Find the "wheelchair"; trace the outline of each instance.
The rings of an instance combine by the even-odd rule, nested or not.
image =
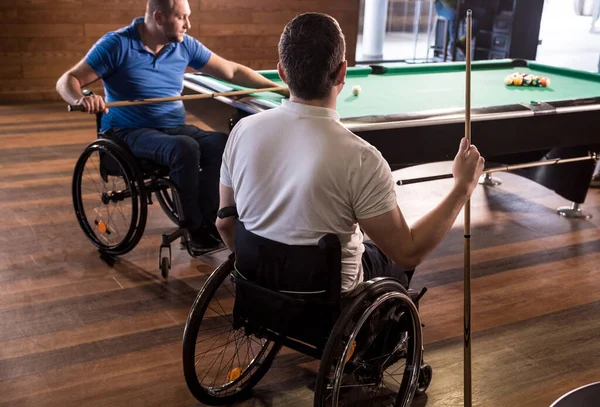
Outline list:
[[[186,249],[193,256],[187,245],[187,236],[184,226],[185,220],[182,214],[178,189],[169,179],[169,169],[152,162],[134,157],[126,143],[100,131],[102,113],[96,113],[97,139],[86,147],[76,163],[74,170],[72,184],[72,197],[75,214],[79,224],[86,236],[98,249],[102,259],[112,266],[116,260],[116,256],[125,254],[132,250],[141,239],[146,225],[148,205],[153,204],[152,197],[153,193],[166,215],[177,226],[173,232],[163,234],[159,254],[159,267],[163,278],[167,278],[171,265],[171,243],[181,237],[181,247]],[[84,92],[87,96],[92,93]]]
[[[364,282],[347,297],[341,295],[341,245],[336,235],[324,235],[315,246],[289,246],[254,235],[238,220],[236,227],[236,251],[211,274],[201,289],[189,313],[184,332],[182,358],[185,380],[190,391],[197,400],[206,405],[225,405],[246,399],[251,396],[252,389],[268,371],[280,349],[284,346],[320,360],[314,392],[314,406],[409,406],[416,394],[425,394],[432,377],[432,368],[423,362],[423,345],[418,302],[427,289],[418,292],[407,290],[397,279],[383,277]]]

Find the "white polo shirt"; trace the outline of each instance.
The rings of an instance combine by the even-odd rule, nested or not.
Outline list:
[[[221,170],[221,184],[232,188],[240,219],[248,230],[260,236],[289,245],[315,245],[322,236],[331,232],[339,236],[342,246],[342,291],[349,291],[363,281],[361,258],[364,251],[363,236],[357,224],[358,219],[367,219],[390,211],[396,207],[395,187],[390,168],[377,149],[345,128],[341,123],[335,110],[285,101],[281,106],[243,119],[232,130],[225,148]]]

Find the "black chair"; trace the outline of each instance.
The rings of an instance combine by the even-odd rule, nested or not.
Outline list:
[[[210,405],[224,405],[249,397],[253,387],[265,376],[282,345],[321,360],[315,387],[314,406],[323,406],[352,401],[369,405],[384,405],[409,406],[415,394],[424,393],[430,382],[433,370],[422,362],[423,346],[417,304],[422,293],[409,292],[394,278],[378,278],[362,283],[351,295],[341,296],[341,245],[336,235],[324,235],[315,246],[291,246],[266,239],[249,232],[239,220],[236,227],[236,252],[212,273],[200,291],[190,311],[185,328],[183,342],[183,366],[187,385],[191,392],[200,402]]]

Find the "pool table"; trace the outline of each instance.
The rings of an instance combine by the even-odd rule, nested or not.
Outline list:
[[[471,102],[472,140],[486,159],[488,168],[496,163],[514,164],[559,157],[578,157],[597,151],[600,144],[600,74],[560,68],[523,60],[494,60],[472,62]],[[349,68],[345,87],[338,97],[337,109],[343,124],[356,134],[378,148],[393,169],[431,162],[453,159],[460,139],[464,134],[465,62],[395,66],[381,65]],[[579,162],[519,170],[519,174],[534,180],[576,204],[584,203],[595,162],[589,160]],[[241,117],[278,106],[283,96],[273,93],[258,93],[239,97],[216,97],[237,109],[233,124]],[[188,92],[210,93],[241,89],[241,88],[199,73],[185,74],[184,85]],[[516,71],[536,74],[550,78],[550,87],[520,87],[504,85],[504,77]],[[276,82],[281,82],[275,70],[258,72]],[[353,85],[362,87],[359,96],[352,96]]]

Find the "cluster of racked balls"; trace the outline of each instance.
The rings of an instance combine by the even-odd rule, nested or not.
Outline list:
[[[550,79],[546,77],[538,76],[521,72],[516,72],[504,78],[504,82],[506,85],[523,86],[542,87],[546,87],[550,86]]]

